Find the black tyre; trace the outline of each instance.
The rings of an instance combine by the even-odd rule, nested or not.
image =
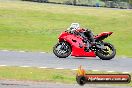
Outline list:
[[[105,48],[96,52],[96,54],[100,59],[105,60],[110,60],[115,57],[116,53],[116,50],[112,44],[108,43],[104,43],[104,46]]]
[[[66,42],[60,42],[56,44],[53,48],[53,52],[56,56],[60,58],[64,58],[68,57],[71,53],[72,51],[70,45]]]

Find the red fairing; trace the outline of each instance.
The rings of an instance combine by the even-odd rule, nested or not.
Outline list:
[[[64,39],[63,38],[68,35],[70,35],[70,33],[66,32],[62,32],[59,37],[59,39],[58,37],[59,41],[63,41]]]
[[[59,41],[65,41],[69,43],[71,45],[72,49],[72,55],[71,53],[72,56],[81,57],[96,57],[95,52],[93,51],[88,52],[84,51],[85,44],[83,43],[82,38],[82,37],[66,32],[63,32],[59,37]]]
[[[94,37],[95,38],[99,38],[104,36],[108,36],[106,35],[110,36],[113,32],[103,32]]]

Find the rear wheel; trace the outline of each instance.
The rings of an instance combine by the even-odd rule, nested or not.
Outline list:
[[[104,48],[103,49],[96,52],[96,54],[100,59],[105,60],[109,60],[115,57],[116,53],[116,50],[112,44],[108,43],[104,43]]]
[[[70,45],[66,42],[60,42],[56,44],[53,48],[53,52],[56,56],[60,58],[64,58],[68,57],[71,53],[72,51]]]

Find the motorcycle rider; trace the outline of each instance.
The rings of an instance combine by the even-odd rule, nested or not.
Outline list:
[[[83,38],[83,41],[86,45],[86,50],[89,51],[89,47],[90,49],[91,45],[95,45],[95,41],[94,36],[91,30],[82,28],[81,29],[79,23],[72,23],[70,27],[69,29],[68,27],[68,31],[70,28],[70,32],[74,34],[79,35]]]

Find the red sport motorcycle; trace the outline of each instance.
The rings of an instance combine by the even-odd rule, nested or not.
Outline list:
[[[61,58],[65,58],[69,56],[69,55],[77,57],[94,57],[98,56],[100,59],[105,60],[109,60],[115,57],[116,54],[116,50],[112,44],[102,41],[113,33],[114,32],[103,32],[95,36],[94,37],[96,44],[96,46],[94,45],[88,49],[91,49],[87,51],[86,49],[86,45],[83,41],[83,38],[80,36],[75,34],[68,31],[64,31],[66,32],[62,32],[58,39],[59,39],[59,41],[53,48],[53,52],[57,57]],[[100,47],[95,47],[98,46]]]

